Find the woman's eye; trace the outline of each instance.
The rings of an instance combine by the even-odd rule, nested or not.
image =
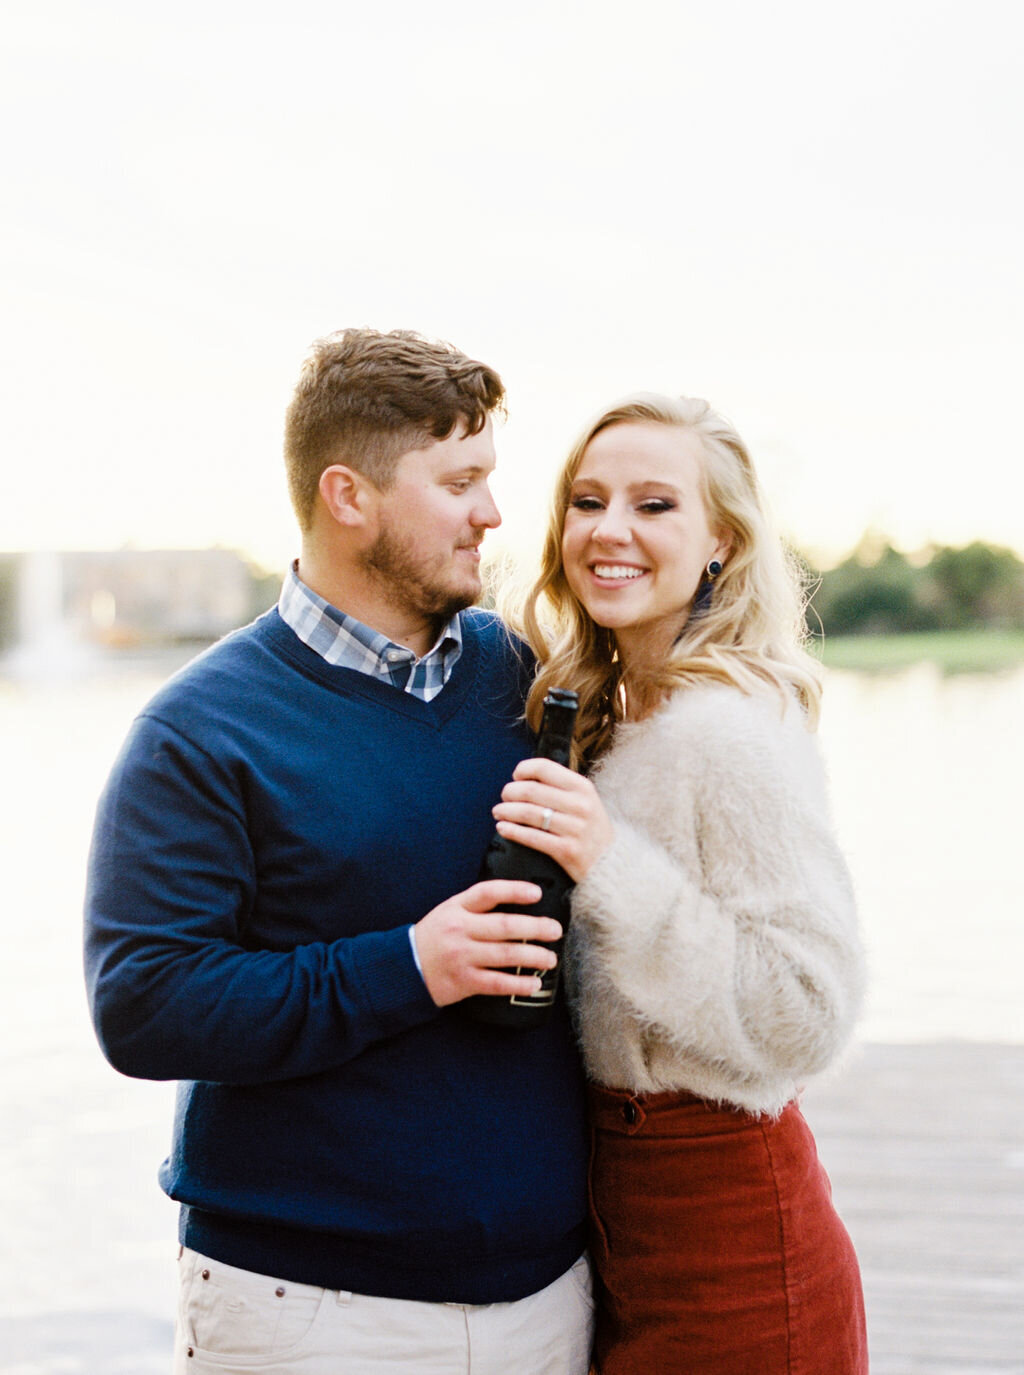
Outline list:
[[[572,498],[571,503],[572,508],[582,511],[597,511],[602,509],[601,503],[596,497],[588,496],[580,496]]]
[[[638,509],[645,514],[657,514],[674,509],[673,503],[664,499],[649,499],[639,504]]]

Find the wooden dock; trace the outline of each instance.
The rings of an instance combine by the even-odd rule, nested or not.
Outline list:
[[[834,1186],[836,1201],[857,1246],[864,1274],[873,1375],[1024,1375],[1024,1045],[954,1044],[866,1045],[831,1084],[811,1086],[802,1102]],[[115,1124],[145,1094],[159,1096],[165,1086],[143,1086],[114,1076],[97,1064],[92,1096],[55,1089],[14,1099],[19,1128],[7,1145],[10,1189],[5,1215],[11,1257],[4,1272],[9,1313],[0,1317],[0,1375],[165,1375],[172,1346],[174,1209],[159,1199],[152,1165],[166,1145],[171,1102],[157,1104],[138,1130],[74,1134],[67,1121],[68,1104],[103,1110]],[[63,1193],[60,1172],[70,1155],[76,1164]],[[94,1223],[91,1199],[102,1200],[104,1226]],[[59,1258],[65,1290],[51,1283],[53,1265]],[[128,1268],[114,1292],[105,1277],[123,1269]],[[17,1149],[22,1139],[33,1144],[23,1160]],[[52,1156],[40,1151],[39,1142],[52,1144]]]
[[[864,1280],[873,1375],[1024,1375],[1024,1045],[959,1043],[865,1046],[832,1084],[811,1086],[802,1107],[817,1136],[820,1155],[833,1183],[835,1200],[858,1249]]]

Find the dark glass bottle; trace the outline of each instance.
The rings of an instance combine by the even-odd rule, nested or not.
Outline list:
[[[497,909],[552,917],[562,924],[563,938],[551,943],[560,961],[554,969],[541,971],[542,990],[532,995],[478,995],[464,1001],[464,1009],[476,1019],[505,1027],[526,1029],[538,1025],[546,1018],[554,1004],[559,986],[562,949],[570,918],[569,897],[574,884],[560,865],[547,855],[501,836],[495,832],[484,858],[480,879],[511,879],[532,881],[542,889],[542,898],[535,904]],[[579,698],[572,690],[553,688],[545,695],[541,725],[534,757],[544,757],[569,767],[571,744]],[[524,973],[534,972],[525,966],[508,972]]]

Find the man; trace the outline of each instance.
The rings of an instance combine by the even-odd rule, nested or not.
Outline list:
[[[532,884],[475,881],[493,824],[490,809],[530,742],[520,718],[526,669],[495,617],[467,609],[480,593],[480,541],[500,520],[487,483],[495,464],[491,419],[504,394],[492,369],[414,334],[348,330],[315,344],[287,414],[285,453],[302,548],[276,608],[212,648],[168,683],[136,720],[99,805],[87,899],[86,976],[98,1038],[113,1066],[136,1077],[181,1079],[172,1152],[160,1171],[163,1189],[180,1203],[181,1281],[175,1372],[474,1372],[586,1372],[591,1318],[583,1240],[585,1143],[579,1068],[564,1008],[545,1027],[519,1034],[481,1024],[458,1007],[467,996],[532,992],[536,976],[502,972],[507,966],[550,967],[556,922],[493,909],[537,900]]]

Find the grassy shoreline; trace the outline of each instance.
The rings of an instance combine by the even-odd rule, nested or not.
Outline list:
[[[932,662],[944,673],[983,673],[1011,669],[1024,664],[1024,631],[977,630],[878,635],[828,637],[815,646],[815,651],[827,669],[873,672],[895,671],[923,662]]]

